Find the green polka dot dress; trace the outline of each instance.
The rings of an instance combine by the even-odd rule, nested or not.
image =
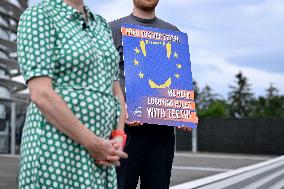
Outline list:
[[[109,138],[111,131],[116,128],[120,110],[119,102],[113,95],[113,82],[118,79],[118,60],[119,56],[113,44],[111,32],[107,23],[101,16],[92,14],[88,8],[84,5],[88,18],[88,22],[83,28],[84,22],[83,15],[67,4],[62,0],[44,0],[38,5],[28,8],[21,16],[18,28],[18,61],[23,75],[26,81],[36,76],[47,76],[52,78],[53,88],[64,100],[78,119],[96,135],[105,139]],[[22,137],[19,179],[19,188],[42,189],[112,189],[116,188],[116,180],[115,167],[97,166],[84,147],[72,140],[48,123],[35,104],[31,103],[28,108],[27,115]]]

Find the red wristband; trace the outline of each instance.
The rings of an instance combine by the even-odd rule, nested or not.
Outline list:
[[[111,138],[118,137],[116,136],[121,136],[123,139],[123,148],[125,146],[126,142],[127,136],[123,130],[113,130],[111,133]]]

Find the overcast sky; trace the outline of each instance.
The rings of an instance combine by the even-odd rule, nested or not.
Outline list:
[[[177,26],[182,31],[188,33],[193,76],[201,88],[206,84],[211,86],[215,92],[219,93],[226,97],[229,90],[229,84],[233,84],[235,75],[241,70],[249,79],[254,93],[261,95],[265,94],[265,89],[272,83],[279,88],[281,93],[284,93],[284,0],[171,0],[161,0],[157,9],[157,16]],[[125,16],[131,13],[132,9],[132,0],[109,0],[105,1],[93,0],[85,0],[85,4],[89,6],[93,12],[101,15],[109,21]],[[40,0],[30,0],[30,6],[40,2]]]

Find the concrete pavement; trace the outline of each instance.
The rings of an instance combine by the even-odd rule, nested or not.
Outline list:
[[[246,155],[226,154],[204,153],[196,153],[196,154],[185,152],[183,153],[176,153],[173,166],[171,182],[171,186],[177,185],[183,183],[210,176],[236,169],[242,167],[255,164],[261,162],[271,159],[274,156],[258,156]],[[18,156],[0,155],[0,189],[14,189],[17,187],[16,182],[18,170]]]

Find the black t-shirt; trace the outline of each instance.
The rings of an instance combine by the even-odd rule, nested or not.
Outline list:
[[[125,84],[124,68],[123,53],[122,38],[121,29],[121,25],[124,24],[131,24],[149,27],[164,29],[175,31],[179,31],[179,29],[175,26],[156,17],[152,19],[143,19],[135,16],[131,14],[131,15],[125,17],[111,22],[109,23],[111,28],[115,45],[117,50],[118,50],[120,57],[119,67],[120,69],[120,82],[121,88],[124,94]]]

